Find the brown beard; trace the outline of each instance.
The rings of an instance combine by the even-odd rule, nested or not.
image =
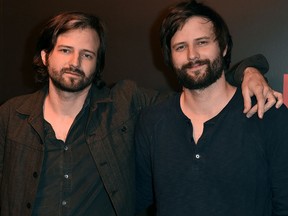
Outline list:
[[[189,63],[182,65],[181,69],[173,67],[177,75],[179,83],[184,87],[188,89],[194,90],[199,89],[203,89],[209,86],[217,81],[221,76],[223,72],[224,68],[224,59],[222,56],[218,56],[215,60],[211,62],[209,59],[202,60],[198,60],[193,62],[187,62]],[[196,64],[199,65],[207,65],[205,72],[202,77],[195,78],[191,77],[187,71],[191,68]],[[200,74],[201,70],[195,72]]]

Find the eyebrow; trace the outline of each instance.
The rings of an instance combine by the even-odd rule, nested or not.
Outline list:
[[[96,55],[96,53],[92,51],[85,49],[82,50],[82,51],[90,53],[94,55],[95,57]]]
[[[174,44],[172,44],[172,48],[174,48],[180,45],[184,45],[188,43],[186,42],[182,41],[184,42],[178,42]]]
[[[203,40],[210,40],[213,38],[209,36],[202,36],[204,37],[200,37],[193,40],[198,41],[205,39]],[[186,44],[188,43],[185,41],[180,41],[182,42],[178,42],[174,44],[172,44],[173,49],[175,46]]]
[[[213,38],[210,36],[202,36],[204,37],[200,37],[195,39],[197,41],[205,39],[203,40],[209,40]]]

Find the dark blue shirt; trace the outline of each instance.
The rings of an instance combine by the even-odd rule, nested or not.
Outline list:
[[[138,211],[154,203],[158,216],[173,216],[177,215],[186,216],[253,216],[288,215],[288,113],[284,105],[278,112],[273,108],[266,113],[263,121],[254,116],[248,120],[243,113],[243,100],[239,88],[234,96],[224,109],[216,116],[204,123],[203,133],[196,146],[192,136],[193,127],[190,120],[182,112],[180,106],[180,94],[156,106],[149,108],[142,114],[136,129],[136,179],[137,191],[136,198]]]

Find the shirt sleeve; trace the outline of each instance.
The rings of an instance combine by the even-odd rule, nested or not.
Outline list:
[[[226,73],[226,78],[229,83],[235,86],[239,86],[241,85],[244,71],[247,67],[253,67],[258,69],[263,75],[268,72],[269,68],[269,64],[265,57],[261,54],[256,54],[241,61],[237,63],[229,69]]]

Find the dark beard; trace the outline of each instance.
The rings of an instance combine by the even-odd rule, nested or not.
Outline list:
[[[207,59],[203,60],[199,60],[194,62],[190,62],[182,66],[180,69],[174,68],[176,72],[178,79],[179,83],[184,87],[191,90],[198,90],[203,89],[209,86],[217,81],[221,76],[224,69],[224,61],[223,57],[219,56],[211,63],[211,61]],[[187,70],[193,67],[196,64],[203,65],[207,64],[207,70],[206,68],[205,74],[199,75],[202,77],[197,77],[197,79],[192,78],[188,73]],[[200,71],[196,71],[193,73],[201,73]]]
[[[53,75],[49,74],[49,76],[53,84],[60,90],[68,92],[78,92],[84,89],[90,85],[93,82],[94,74],[92,74],[88,77],[86,77],[84,72],[81,69],[71,66],[68,68],[62,68],[59,72],[52,68],[50,68],[52,71]],[[78,74],[83,79],[75,81],[77,80],[73,78],[70,78],[69,83],[65,81],[65,79],[61,76],[67,72],[71,72],[70,71]]]

